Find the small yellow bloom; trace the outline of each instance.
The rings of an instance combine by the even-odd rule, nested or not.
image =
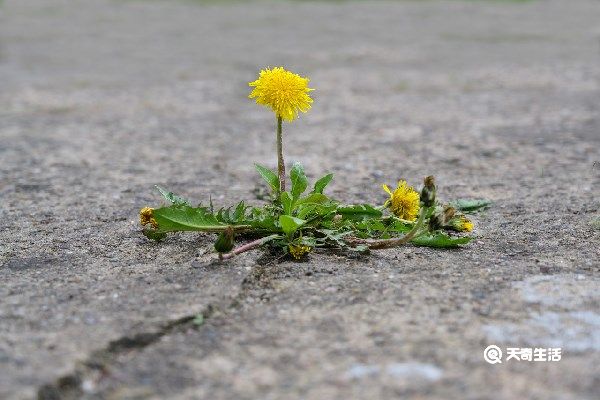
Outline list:
[[[409,186],[406,181],[400,180],[398,184],[397,188],[392,192],[388,186],[384,184],[383,189],[391,196],[384,205],[389,207],[393,214],[402,219],[410,221],[414,221],[417,217],[420,205],[419,204],[420,196],[418,192],[413,189],[413,187]]]
[[[140,221],[141,225],[151,224],[154,229],[158,228],[158,225],[154,217],[153,218],[153,213],[154,209],[149,207],[143,207],[140,211]]]
[[[305,254],[309,253],[312,249],[312,248],[306,245],[289,244],[288,248],[290,254],[297,260],[301,259]]]
[[[462,215],[457,218],[453,219],[452,223],[452,227],[458,231],[463,232],[470,232],[472,231],[474,226],[472,222],[467,218],[463,215]]]
[[[286,70],[282,67],[276,67],[272,69],[267,68],[261,71],[257,80],[249,83],[249,86],[254,87],[248,98],[256,98],[256,103],[265,106],[271,107],[277,116],[287,121],[292,121],[297,115],[299,111],[306,112],[311,108],[312,100],[308,93],[314,89],[308,88],[309,79],[305,78]]]

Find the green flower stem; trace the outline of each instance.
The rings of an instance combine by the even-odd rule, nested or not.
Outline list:
[[[282,129],[282,117],[277,116],[277,143],[278,165],[279,185],[280,193],[285,192],[285,165],[283,155]]]
[[[352,246],[361,245],[366,245],[370,249],[385,249],[399,246],[407,243],[420,234],[425,221],[425,217],[429,212],[432,207],[421,207],[418,219],[414,226],[407,234],[400,238],[382,239],[364,239],[348,238],[346,241]]]
[[[268,242],[276,238],[280,237],[280,235],[272,235],[265,237],[261,238],[238,247],[230,252],[229,253],[219,254],[219,259],[222,260],[230,259],[244,252],[249,251],[255,249]]]

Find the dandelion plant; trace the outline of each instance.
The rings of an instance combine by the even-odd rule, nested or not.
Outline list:
[[[362,204],[345,204],[325,194],[325,190],[334,177],[330,172],[310,186],[302,164],[294,163],[289,173],[291,187],[287,191],[283,144],[283,121],[292,122],[300,113],[309,111],[313,102],[309,94],[313,89],[308,87],[309,80],[280,67],[262,69],[257,80],[248,83],[253,89],[249,95],[257,104],[269,107],[275,115],[276,124],[277,172],[255,163],[256,170],[268,185],[272,196],[267,204],[252,206],[242,201],[233,206],[214,209],[213,204],[193,206],[187,199],[159,187],[160,192],[169,204],[159,208],[143,207],[139,213],[144,235],[153,240],[164,240],[169,232],[186,231],[204,232],[217,235],[214,247],[220,259],[229,259],[247,251],[266,246],[300,260],[316,248],[361,252],[390,248],[408,244],[442,248],[458,247],[469,242],[471,238],[464,233],[473,231],[473,223],[465,214],[488,206],[490,202],[483,200],[459,200],[445,205],[436,199],[436,188],[433,176],[426,177],[420,193],[402,179],[393,190],[386,185],[382,185],[389,197],[382,205]],[[237,248],[234,243],[244,241]]]

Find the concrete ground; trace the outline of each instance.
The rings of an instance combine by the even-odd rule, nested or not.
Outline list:
[[[0,399],[526,399],[597,399],[600,392],[600,231],[592,222],[600,216],[600,3],[596,1],[493,1],[235,2],[82,0],[5,0],[0,8]],[[283,65],[311,78],[315,108],[284,129],[287,161],[301,161],[312,178],[329,171],[336,173],[330,192],[345,202],[385,201],[379,185],[403,178],[417,186],[428,173],[437,176],[440,198],[489,198],[496,204],[474,218],[476,239],[462,250],[448,251],[411,247],[388,250],[357,258],[325,252],[312,253],[306,262],[281,261],[257,251],[223,264],[212,262],[211,236],[176,233],[160,244],[142,237],[136,214],[140,207],[162,203],[152,185],[159,184],[195,200],[227,205],[244,198],[252,202],[261,183],[251,163],[275,164],[272,114],[247,100],[247,83],[265,66]],[[505,361],[494,366],[483,361],[483,350],[491,344],[501,347],[563,348],[560,362]]]

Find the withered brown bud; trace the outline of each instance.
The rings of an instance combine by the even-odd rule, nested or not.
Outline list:
[[[430,217],[429,222],[429,227],[431,231],[437,230],[442,228],[446,226],[452,219],[455,215],[456,210],[450,206],[446,206],[443,210],[437,209],[435,213]]]
[[[444,225],[446,225],[455,215],[456,211],[453,207],[449,206],[445,206],[444,210],[443,211]]]

